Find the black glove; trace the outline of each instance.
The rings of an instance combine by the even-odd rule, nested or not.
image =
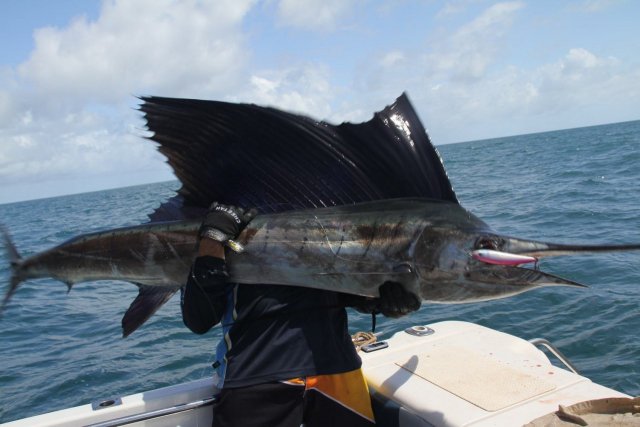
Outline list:
[[[403,316],[419,309],[421,305],[420,299],[412,293],[405,290],[401,283],[388,281],[379,287],[380,298],[369,298],[353,295],[345,295],[344,299],[346,307],[352,307],[361,313],[370,314],[382,314],[387,317],[396,318]]]
[[[387,317],[393,318],[397,318],[408,314],[419,309],[421,305],[421,301],[414,293],[406,291],[402,284],[396,282],[386,281],[379,289],[380,297],[378,300],[377,311]]]
[[[225,260],[209,256],[199,256],[195,261],[192,267],[189,280],[194,280],[196,284],[197,284],[204,289],[211,290],[219,287],[219,295],[223,294],[224,288],[219,286],[225,284],[229,276],[226,266]]]
[[[225,242],[231,239],[235,239],[246,226],[257,214],[257,209],[251,209],[246,211],[242,208],[228,205],[224,205],[214,202],[210,207],[208,212],[198,232],[200,238],[205,237],[221,242]]]

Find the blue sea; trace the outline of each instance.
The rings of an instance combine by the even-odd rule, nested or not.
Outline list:
[[[164,306],[151,320],[127,339],[121,338],[120,318],[138,291],[128,283],[103,281],[76,285],[69,293],[64,283],[42,279],[23,283],[0,318],[0,422],[212,375],[212,351],[221,334],[217,328],[202,337],[191,333],[182,324],[177,296]],[[438,146],[461,204],[491,225],[499,233],[527,238],[568,243],[640,243],[640,121]],[[537,289],[508,299],[461,305],[424,305],[420,311],[399,320],[378,318],[378,330],[386,335],[409,326],[453,319],[474,322],[525,338],[546,337],[562,350],[583,374],[597,382],[632,395],[640,395],[640,252],[572,256],[541,261],[540,269],[590,285],[588,289],[558,287]],[[21,254],[27,256],[63,242],[73,236],[102,229],[139,224],[147,220],[146,215],[175,192],[179,183],[169,182],[69,196],[0,205],[0,220],[10,231]],[[350,311],[351,332],[370,329],[370,318]],[[0,293],[11,276],[7,256],[0,250]]]

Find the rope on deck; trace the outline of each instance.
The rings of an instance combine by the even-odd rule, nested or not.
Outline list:
[[[358,332],[351,336],[352,341],[355,346],[358,352],[362,346],[376,342],[377,338],[375,334],[371,332]]]

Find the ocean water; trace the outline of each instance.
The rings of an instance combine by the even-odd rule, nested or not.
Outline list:
[[[104,281],[76,285],[69,293],[63,283],[44,279],[23,283],[0,319],[0,423],[105,398],[151,389],[210,375],[213,349],[221,334],[217,328],[202,337],[191,333],[182,325],[176,296],[129,338],[121,339],[120,318],[138,291],[128,283]],[[490,224],[499,233],[527,238],[570,243],[640,243],[640,121],[624,123],[439,146],[447,171],[462,205]],[[378,330],[386,335],[411,325],[454,319],[474,322],[525,338],[545,337],[558,346],[583,374],[600,383],[632,395],[640,395],[640,252],[573,256],[541,261],[540,269],[590,285],[589,289],[544,288],[502,300],[461,305],[424,305],[421,310],[399,320],[378,318]],[[173,194],[180,184],[171,182],[62,197],[0,205],[0,222],[9,229],[21,254],[27,256],[58,244],[78,234],[146,222],[146,215]],[[350,311],[351,331],[369,329],[369,317]],[[0,250],[0,293],[10,278],[7,255]]]

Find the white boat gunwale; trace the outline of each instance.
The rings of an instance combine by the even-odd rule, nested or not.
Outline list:
[[[571,370],[575,369],[559,350],[545,339],[526,340],[469,322],[445,321],[432,324],[415,326],[413,331],[399,331],[386,340],[388,347],[368,353],[361,353],[364,373],[369,385],[378,423],[382,426],[493,426],[522,424],[556,410],[559,404],[570,405],[584,400],[605,397],[630,397],[624,394],[595,383]],[[92,403],[0,424],[4,427],[71,427],[76,426],[109,427],[117,425],[144,426],[149,427],[173,425],[185,427],[210,424],[213,403],[217,393],[213,378],[202,379],[116,398],[100,399]],[[420,376],[420,361],[414,366],[415,372],[405,369],[399,361],[414,357],[428,358],[448,349],[455,352],[466,351],[477,356],[479,360],[489,364],[487,357],[495,358],[497,366],[508,366],[514,372],[522,368],[526,375],[531,376],[538,372],[545,376],[544,381],[553,383],[552,389],[528,396],[524,399],[493,411],[487,410]],[[543,345],[564,363],[567,369],[556,367],[536,345]],[[469,369],[482,369],[480,365],[469,362]],[[469,349],[461,350],[466,344]]]

